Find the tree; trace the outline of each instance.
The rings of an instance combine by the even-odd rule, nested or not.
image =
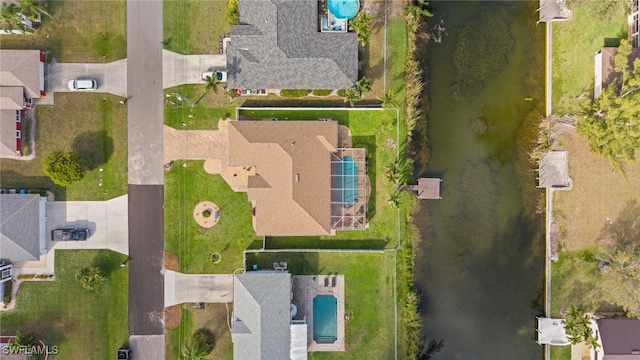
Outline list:
[[[362,11],[352,19],[349,22],[349,26],[350,30],[355,32],[357,36],[358,41],[364,46],[369,42],[371,35],[371,26],[372,16],[365,11]]]
[[[84,288],[91,291],[96,290],[97,286],[105,282],[106,280],[100,268],[93,266],[89,267],[83,268],[76,272],[75,277],[76,281],[80,282]]]
[[[412,14],[415,18],[426,17],[430,17],[434,15],[428,10],[429,3],[425,0],[416,0],[407,5],[405,9],[405,15]]]
[[[348,89],[344,91],[344,95],[345,93],[344,100],[349,102],[350,106],[354,107],[354,102],[361,99],[361,96],[356,89]]]
[[[48,17],[52,17],[43,6],[40,6],[39,1],[33,0],[17,0],[20,8],[20,13],[29,19],[34,20],[38,20],[43,15]]]
[[[84,168],[76,156],[73,152],[66,152],[58,150],[50,153],[46,156],[43,162],[43,169],[45,174],[50,177],[53,182],[62,186],[69,186],[83,178],[84,174]]]
[[[16,354],[25,349],[31,350],[35,346],[37,345],[38,341],[34,334],[29,333],[24,335],[20,334],[18,331],[15,336],[10,340],[8,344],[8,348],[10,349],[11,353]]]
[[[205,79],[206,84],[205,89],[205,91],[195,103],[197,105],[207,93],[211,90],[216,94],[218,93],[218,87],[219,89],[221,83],[218,79],[216,75],[214,73],[214,76],[207,76]]]
[[[356,90],[361,97],[364,93],[371,91],[372,81],[364,75],[361,79],[356,82]]]
[[[615,58],[615,69],[621,75],[602,91],[601,97],[592,101],[586,105],[577,127],[577,132],[586,138],[592,152],[605,158],[611,163],[614,168],[623,171],[625,163],[632,164],[636,159],[636,153],[640,145],[640,126],[638,119],[640,112],[640,74],[640,59],[635,60],[631,68],[628,64],[628,58],[631,48],[627,40],[622,40],[618,55]]]
[[[378,99],[382,102],[381,105],[384,108],[398,108],[398,106],[397,95],[392,91],[394,90],[389,90],[382,96],[378,97]]]
[[[594,337],[589,316],[585,315],[581,309],[574,305],[571,305],[568,310],[564,320],[563,321],[568,340],[573,346],[582,343],[586,343],[594,349],[599,346],[596,336]]]
[[[194,334],[190,343],[183,346],[181,360],[203,360],[206,356],[212,352],[214,344],[214,339],[213,335],[209,330],[205,329],[198,329]]]
[[[228,8],[226,13],[226,17],[228,22],[230,26],[237,25],[239,22],[239,17],[238,0],[228,0]]]
[[[14,31],[27,32],[31,30],[24,25],[24,20],[20,14],[20,8],[16,4],[12,3],[2,3],[0,9],[0,28],[5,31],[10,32]]]
[[[637,290],[640,283],[640,248],[633,244],[615,245],[612,249],[606,249],[599,257],[600,263],[604,265],[601,267],[602,277],[600,284],[602,292],[605,296],[604,300],[615,304],[622,307],[627,313],[628,317],[640,318],[640,294]]]

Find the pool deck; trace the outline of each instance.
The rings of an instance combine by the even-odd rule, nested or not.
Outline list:
[[[308,351],[311,352],[319,351],[324,352],[330,352],[345,351],[345,313],[344,290],[344,275],[309,275],[292,276],[293,286],[293,303],[297,306],[298,314],[294,320],[302,320],[305,316],[308,327],[307,336]],[[328,294],[334,295],[338,299],[337,320],[337,340],[331,344],[318,344],[313,339],[313,300],[316,295],[325,295]]]

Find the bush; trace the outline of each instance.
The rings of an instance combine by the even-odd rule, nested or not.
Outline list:
[[[296,98],[308,96],[310,92],[309,90],[303,89],[284,89],[280,91],[280,95],[281,97],[292,98]]]
[[[47,155],[43,162],[43,169],[46,175],[50,177],[53,182],[62,186],[68,186],[81,180],[84,175],[84,170],[76,155],[72,152],[54,151]]]
[[[329,96],[332,92],[332,90],[313,90],[312,93],[313,95],[318,96]]]
[[[3,302],[5,306],[6,307],[9,303],[11,299],[12,289],[12,281],[7,281],[3,284],[4,288],[4,293]]]
[[[343,98],[345,98],[347,95],[348,90],[351,90],[349,89],[340,89],[337,91],[337,95]]]
[[[228,21],[229,25],[234,26],[232,25],[237,25],[239,22],[238,0],[229,0],[228,3],[228,8],[226,13],[226,17]]]
[[[76,281],[80,282],[84,288],[91,291],[96,290],[97,286],[105,282],[106,280],[100,268],[92,266],[93,267],[83,268],[76,272],[75,277]]]

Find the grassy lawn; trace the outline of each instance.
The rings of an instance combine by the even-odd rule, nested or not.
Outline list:
[[[186,161],[187,166],[183,167],[184,162],[176,161],[165,177],[165,250],[176,254],[180,263],[180,271],[184,273],[232,273],[235,269],[242,268],[242,252],[256,240],[261,247],[261,239],[256,237],[251,222],[251,206],[245,192],[234,192],[220,176],[208,174],[203,170],[203,161]],[[213,228],[205,229],[196,224],[192,214],[195,206],[200,202],[206,200],[212,201],[220,207],[220,220]],[[222,256],[222,261],[218,264],[213,264],[209,257],[212,252],[219,252]]]
[[[561,115],[580,111],[580,102],[593,97],[594,67],[594,55],[602,46],[617,46],[619,39],[627,37],[627,13],[609,14],[614,21],[604,22],[598,21],[595,27],[593,17],[588,15],[586,1],[571,1],[568,6],[573,10],[573,19],[565,22],[559,22],[553,23],[553,80],[552,97],[554,113]]]
[[[126,57],[126,1],[122,0],[96,1],[88,1],[73,0],[69,1],[47,1],[48,8],[53,18],[44,18],[41,26],[34,35],[0,35],[0,48],[15,49],[34,49],[52,51],[57,62],[108,62],[121,59]]]
[[[384,65],[384,2],[371,2],[367,7],[369,12],[372,16],[371,35],[370,39],[361,55],[364,71],[358,77],[366,76],[373,81],[372,90],[364,95],[364,99],[376,99],[384,94],[383,87]]]
[[[219,45],[220,35],[231,31],[226,18],[227,0],[164,0],[163,5],[163,37],[166,43],[165,49],[184,54],[219,54]]]
[[[392,163],[396,157],[397,146],[396,141],[396,110],[375,110],[365,111],[344,109],[346,110],[242,110],[240,115],[252,119],[273,118],[284,119],[312,120],[322,118],[332,118],[349,127],[352,133],[354,147],[363,147],[367,149],[368,162],[367,171],[373,194],[369,199],[368,213],[369,227],[366,231],[339,231],[336,236],[308,238],[271,238],[267,245],[272,248],[281,248],[285,247],[302,248],[381,248],[395,246],[395,240],[397,232],[397,210],[388,204],[389,195],[394,191],[394,187],[385,177],[385,167]],[[357,242],[366,241],[365,245]]]
[[[571,346],[551,346],[551,359],[556,360],[571,360]]]
[[[274,261],[287,261],[289,270],[294,275],[307,275],[336,273],[345,275],[345,309],[350,313],[350,320],[347,321],[345,330],[346,352],[308,353],[311,359],[393,359],[394,329],[393,270],[393,255],[390,251],[384,254],[303,253],[271,253],[247,254],[247,264],[257,264],[262,268],[270,268]]]
[[[227,310],[225,304],[206,304],[205,310],[197,310],[192,308],[191,304],[186,304],[182,306],[182,315],[180,324],[178,328],[166,331],[166,354],[165,359],[170,360],[179,359],[182,347],[190,342],[195,331],[204,328],[210,330],[214,335],[215,342],[213,351],[204,359],[229,360],[233,360],[233,348],[231,340],[231,335],[227,323]],[[231,310],[231,304],[228,309]]]
[[[224,89],[219,88],[217,93],[205,90],[205,85],[200,85],[188,84],[164,90],[165,96],[164,121],[166,125],[179,129],[183,128],[182,123],[187,122],[188,130],[216,130],[218,119],[235,116],[235,109],[243,100],[237,99],[232,102],[227,101],[224,93]],[[184,100],[180,101],[175,96],[170,94],[179,94]],[[196,105],[199,98],[200,100]]]
[[[48,188],[55,192],[56,200],[105,200],[126,194],[127,190],[127,116],[126,107],[117,103],[121,98],[105,94],[55,93],[55,106],[36,106],[36,158],[29,161],[21,161],[0,159],[0,183],[3,188]],[[79,182],[66,188],[54,184],[42,171],[42,161],[48,153],[55,150],[74,151],[78,156],[87,170],[84,178]]]
[[[55,345],[59,347],[59,355],[55,358],[68,359],[115,359],[117,349],[128,341],[128,273],[127,268],[122,269],[119,264],[126,259],[125,255],[106,250],[57,250],[55,265],[56,280],[51,282],[23,282],[18,290],[17,306],[12,312],[0,313],[0,322],[2,326],[2,335],[12,335],[19,331],[23,334],[32,332],[50,347]],[[74,279],[74,274],[79,268],[98,264],[108,276],[108,281],[94,292],[86,290]]]
[[[598,245],[597,240],[609,219],[615,221],[625,207],[628,201],[640,198],[637,187],[640,182],[640,162],[626,168],[626,177],[618,171],[614,172],[608,161],[589,152],[587,141],[570,130],[560,136],[560,145],[569,152],[569,175],[573,181],[573,188],[568,191],[554,191],[554,217],[561,227],[561,244],[564,250],[580,250]]]
[[[597,285],[600,273],[596,256],[597,252],[597,248],[590,248],[579,251],[561,252],[558,262],[552,262],[551,317],[562,317],[561,312],[562,308],[568,308],[571,304],[576,305],[587,311],[595,311],[596,305],[590,299],[594,298],[588,295],[593,292]]]

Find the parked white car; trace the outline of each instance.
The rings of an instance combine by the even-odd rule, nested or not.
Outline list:
[[[90,91],[95,90],[98,88],[97,81],[96,81],[92,79],[77,79],[69,81],[68,86],[69,90],[74,91]]]
[[[213,78],[215,76],[219,82],[226,82],[227,80],[227,72],[225,71],[219,70],[215,71],[211,70],[207,70],[207,71],[202,72],[202,80],[206,81],[207,77],[211,77]]]

